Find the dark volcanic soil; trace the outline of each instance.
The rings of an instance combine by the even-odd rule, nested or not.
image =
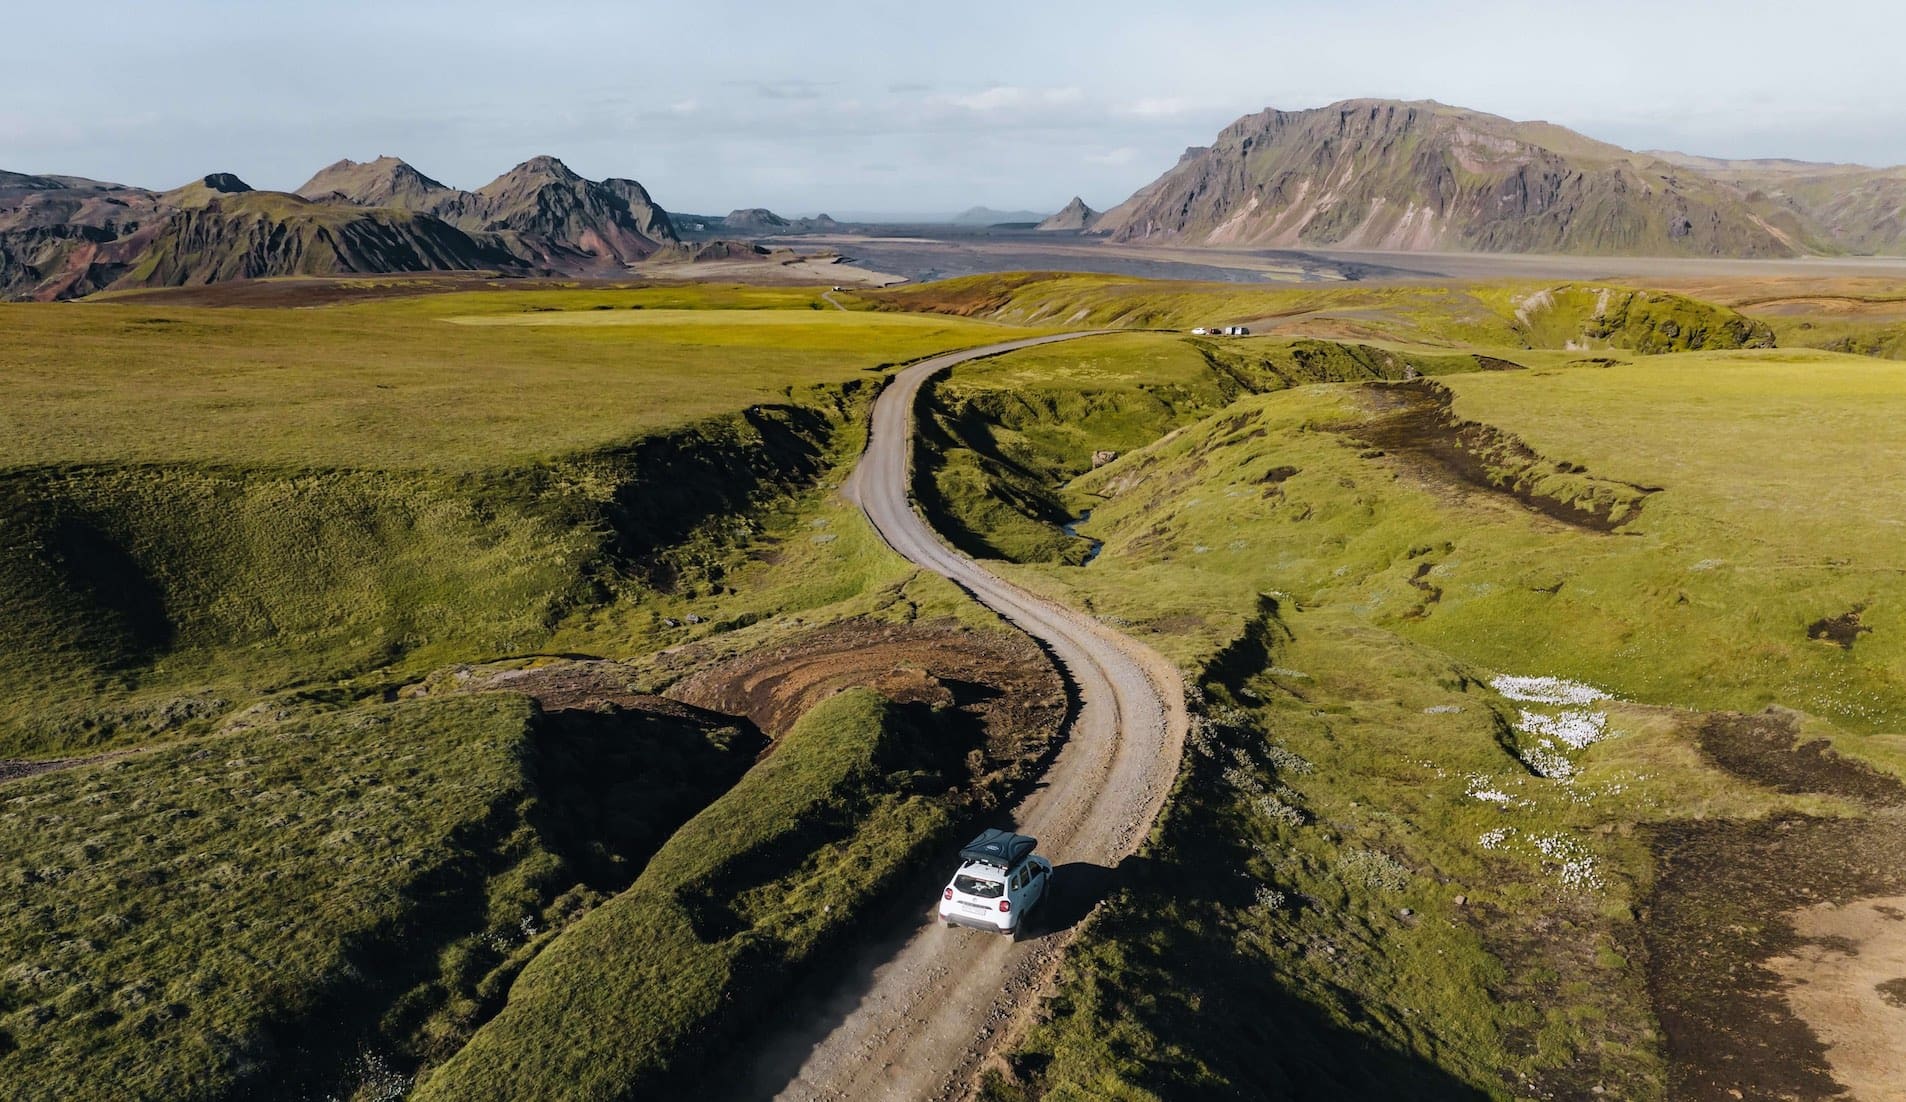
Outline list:
[[[1814,621],[1807,629],[1808,636],[1811,640],[1830,642],[1844,649],[1850,650],[1861,635],[1872,631],[1862,623],[1861,617],[1866,610],[1866,605],[1858,605],[1837,616],[1827,617]]]
[[[1836,1098],[1842,1093],[1828,1066],[1825,1045],[1793,1012],[1783,993],[1783,980],[1767,963],[1804,945],[1787,916],[1802,907],[1906,893],[1906,822],[1895,814],[1870,820],[1787,817],[1756,821],[1689,821],[1656,828],[1657,883],[1643,917],[1652,1000],[1663,1031],[1670,1068],[1669,1098],[1691,1102]]]
[[[1769,963],[1806,948],[1853,952],[1850,947],[1810,943],[1794,930],[1793,915],[1802,909],[1906,894],[1906,813],[1906,788],[1898,779],[1833,753],[1821,740],[1798,745],[1794,717],[1772,709],[1759,715],[1718,714],[1705,719],[1696,736],[1703,751],[1726,771],[1782,792],[1832,794],[1880,808],[1870,816],[1835,819],[1786,816],[1760,820],[1687,820],[1653,828],[1657,883],[1642,915],[1652,1001],[1662,1027],[1670,1069],[1669,1098],[1697,1102],[1846,1098],[1829,1065],[1827,1046],[1795,1012],[1786,994],[1788,983]]]
[[[1375,417],[1342,430],[1355,441],[1410,461],[1418,473],[1450,486],[1494,495],[1571,526],[1594,532],[1611,533],[1639,517],[1645,497],[1659,489],[1598,480],[1611,487],[1619,486],[1639,496],[1618,518],[1611,501],[1561,499],[1533,491],[1529,477],[1551,470],[1583,471],[1541,456],[1516,437],[1491,426],[1457,419],[1451,409],[1452,396],[1448,389],[1432,381],[1421,379],[1404,382],[1365,385],[1360,393]],[[1518,472],[1513,480],[1498,472]]]
[[[1833,752],[1825,739],[1801,743],[1794,715],[1772,709],[1757,715],[1717,713],[1707,718],[1698,731],[1699,748],[1726,771],[1783,793],[1831,793],[1878,806],[1906,805],[1906,787],[1899,779]]]

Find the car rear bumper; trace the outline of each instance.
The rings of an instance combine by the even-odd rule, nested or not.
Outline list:
[[[957,909],[944,909],[939,912],[942,921],[969,928],[995,933],[1006,932],[1012,929],[1011,925],[1002,925],[994,918],[987,914],[978,914]]]

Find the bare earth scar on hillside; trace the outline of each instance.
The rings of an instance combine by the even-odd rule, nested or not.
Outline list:
[[[1818,1035],[1826,1047],[1826,1060],[1836,1079],[1860,1102],[1898,1099],[1906,1085],[1906,894],[1857,900],[1843,905],[1821,903],[1792,912],[1787,917],[1803,942],[1790,953],[1768,961],[1768,966],[1790,985],[1785,992],[1791,1010]]]

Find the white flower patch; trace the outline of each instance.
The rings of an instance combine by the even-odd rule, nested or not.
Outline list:
[[[1457,714],[1463,711],[1462,706],[1451,704],[1431,705],[1423,709],[1423,714],[1428,715]]]
[[[1558,875],[1565,887],[1593,890],[1601,890],[1606,886],[1594,857],[1580,841],[1571,836],[1561,834],[1534,835],[1529,840],[1543,857],[1557,866]]]
[[[1472,799],[1507,806],[1516,802],[1513,796],[1490,786],[1489,778],[1479,774],[1472,774],[1467,777],[1468,784],[1466,795]]]
[[[1570,835],[1559,833],[1519,835],[1515,828],[1501,827],[1484,832],[1478,838],[1479,847],[1488,851],[1515,851],[1536,856],[1553,869],[1563,886],[1571,889],[1599,891],[1607,887],[1596,858],[1580,840]]]
[[[1582,750],[1610,736],[1607,713],[1587,706],[1612,698],[1606,692],[1588,684],[1553,677],[1503,675],[1491,680],[1491,687],[1506,698],[1534,706],[1520,709],[1513,727],[1524,740],[1516,753],[1532,771],[1545,778],[1571,785],[1579,769],[1568,753]]]
[[[1554,677],[1501,675],[1491,680],[1490,687],[1505,698],[1521,702],[1582,706],[1610,698],[1608,693],[1587,684]]]
[[[1518,754],[1527,766],[1539,775],[1547,779],[1569,782],[1575,776],[1576,768],[1573,762],[1554,748],[1553,743],[1523,748]]]
[[[1520,731],[1557,740],[1574,749],[1582,749],[1607,737],[1607,717],[1605,713],[1582,710],[1566,710],[1553,715],[1547,715],[1523,709],[1515,727]]]

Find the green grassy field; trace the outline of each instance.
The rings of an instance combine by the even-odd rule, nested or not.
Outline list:
[[[1903,380],[1892,365],[1854,357],[1759,352],[1699,354],[1567,370],[1475,373],[1446,377],[1456,412],[1524,437],[1548,462],[1584,467],[1585,475],[1557,475],[1549,488],[1565,502],[1571,485],[1634,484],[1648,489],[1636,516],[1613,535],[1536,522],[1506,494],[1483,492],[1404,456],[1384,464],[1359,456],[1359,424],[1371,419],[1356,390],[1325,386],[1244,399],[1201,426],[1077,479],[1064,493],[1094,510],[1080,533],[1107,540],[1105,556],[1088,571],[1050,575],[1089,594],[1110,615],[1148,608],[1147,620],[1203,608],[1249,608],[1237,595],[1277,588],[1304,602],[1353,605],[1393,630],[1502,669],[1517,662],[1646,701],[1755,710],[1778,698],[1865,731],[1899,724],[1906,713],[1890,616],[1878,595],[1890,588],[1897,535],[1886,519],[1888,486],[1849,476],[1890,433]],[[1809,638],[1809,626],[1855,607],[1872,634],[1848,650]],[[1235,613],[1201,635],[1207,647],[1231,636]],[[1428,582],[1441,592],[1431,605],[1414,582]]]
[[[1023,352],[984,367],[960,369],[928,385],[923,398],[922,444],[928,459],[916,471],[915,494],[936,514],[949,538],[971,554],[1022,561],[1083,561],[1091,542],[1059,528],[1092,502],[1063,492],[1063,484],[1091,469],[1095,459],[1140,447],[1243,396],[1323,381],[1371,380],[1475,371],[1492,360],[1474,355],[1318,341],[1240,342],[1157,333],[1129,333]]]
[[[629,679],[659,686],[694,669],[671,645],[711,661],[837,618],[952,618],[999,630],[953,587],[909,568],[833,492],[861,446],[864,413],[886,363],[1019,333],[989,322],[819,310],[812,291],[640,287],[614,291],[488,291],[295,310],[116,305],[20,309],[8,378],[34,431],[13,435],[1,483],[0,592],[12,612],[0,635],[14,675],[0,696],[0,756],[43,756],[142,745],[132,758],[8,784],[2,804],[50,828],[15,834],[25,894],[4,943],[24,954],[0,995],[0,1076],[25,1085],[123,1083],[134,1097],[230,1097],[282,1088],[374,1099],[484,1037],[461,1065],[490,1076],[491,1038],[548,1028],[559,1011],[531,985],[505,1003],[519,971],[547,948],[641,925],[655,891],[622,892],[681,820],[713,802],[708,820],[672,846],[673,862],[744,863],[758,879],[707,901],[752,931],[722,944],[659,942],[636,974],[596,969],[568,994],[608,1005],[661,975],[668,1011],[646,1019],[649,1040],[592,1070],[588,1082],[681,1073],[702,1054],[681,1008],[750,1007],[829,942],[881,885],[823,915],[800,910],[800,885],[840,860],[901,870],[958,815],[968,748],[899,738],[921,722],[868,698],[837,698],[729,802],[716,801],[759,744],[734,734],[708,739],[637,710],[536,717],[518,697],[436,700],[459,686],[466,664],[570,652],[630,659]],[[349,844],[375,850],[349,895],[315,910],[289,890],[352,855]],[[51,913],[82,921],[99,910],[131,916],[145,936],[104,949],[62,928],[28,929]],[[181,844],[222,870],[161,906],[164,879],[126,879],[124,868],[162,868]],[[160,819],[91,811],[115,793],[88,778],[122,774]],[[172,942],[200,948],[217,983],[168,976]],[[266,940],[296,924],[309,949],[274,975]],[[126,1072],[153,1035],[180,1054]],[[376,703],[419,682],[434,695],[419,703]],[[325,832],[276,835],[284,810]],[[254,732],[217,733],[238,713],[267,724]],[[415,785],[431,785],[443,803],[413,808]]]
[[[546,650],[559,630],[599,653],[637,653],[663,617],[617,613],[663,593],[692,603],[720,590],[724,563],[755,534],[748,516],[806,491],[856,448],[858,419],[882,365],[1015,332],[992,323],[833,310],[805,289],[641,287],[618,290],[477,291],[297,309],[181,308],[142,304],[137,296],[94,305],[5,307],[9,343],[1,355],[0,590],[15,613],[0,630],[0,645],[17,674],[0,693],[0,754],[63,753],[206,729],[212,717],[277,692],[367,695],[451,662]]]
[[[1673,1096],[1678,1056],[1658,1028],[1650,968],[1684,950],[1652,921],[1664,825],[1689,833],[1797,818],[1833,846],[1876,820],[1860,793],[1906,768],[1897,496],[1873,458],[1901,450],[1906,367],[1828,352],[1689,348],[1765,344],[1767,328],[1687,298],[1589,286],[1242,288],[1031,274],[852,296],[877,310],[835,311],[811,289],[673,286],[422,294],[299,308],[191,308],[144,296],[0,311],[0,463],[1,759],[136,748],[125,756],[0,785],[0,826],[16,896],[0,913],[0,1077],[29,1097],[116,1091],[132,1098],[333,1097],[422,1096],[603,1097],[683,1090],[984,799],[976,731],[952,714],[852,690],[807,713],[758,764],[756,732],[614,705],[546,713],[510,693],[463,694],[474,667],[547,666],[577,655],[618,659],[628,688],[645,691],[841,618],[1001,627],[949,584],[900,561],[835,490],[853,465],[884,364],[1050,328],[1256,321],[1290,335],[1234,341],[1132,331],[961,366],[924,394],[919,494],[956,542],[1159,648],[1186,668],[1198,718],[1177,790],[1144,852],[1074,945],[1053,998],[988,1092],[998,1098]],[[1707,711],[1769,706],[1857,784],[1773,784],[1716,761]],[[1694,893],[1677,909],[1755,932],[1751,903]],[[816,914],[814,884],[853,885]],[[1568,678],[1531,691],[1498,674]]]
[[[1147,280],[1096,274],[1017,273],[952,279],[871,294],[866,299],[885,308],[988,318],[1020,324],[1097,328],[1176,328],[1246,323],[1258,332],[1372,343],[1395,343],[1497,353],[1512,349],[1581,352],[1613,348],[1647,353],[1774,344],[1771,327],[1728,308],[1674,294],[1603,284],[1512,283],[1457,287],[1328,285],[1275,286]]]
[[[584,1099],[645,1096],[702,1070],[702,1061],[723,1049],[733,1031],[765,1012],[801,967],[868,908],[933,845],[944,841],[958,809],[939,796],[968,750],[933,728],[930,716],[909,716],[873,692],[851,689],[814,708],[744,780],[683,827],[651,861],[631,889],[598,908],[525,969],[502,1013],[420,1085],[416,1098],[459,1099],[488,1093],[523,1099]]]
[[[1882,772],[1906,776],[1906,698],[1900,690],[1892,492],[1870,476],[1872,457],[1897,448],[1905,380],[1890,363],[1807,352],[1745,351],[1621,357],[1572,367],[1454,373],[1392,392],[1429,403],[1422,411],[1359,386],[1315,385],[1241,397],[1189,424],[1162,412],[1145,427],[1177,430],[1083,474],[1078,457],[1097,447],[1130,447],[1116,420],[1099,430],[1073,406],[1020,401],[1047,386],[1089,403],[1153,369],[1161,346],[1126,337],[1069,360],[1016,355],[960,368],[946,386],[966,410],[1011,411],[984,429],[1021,447],[1016,465],[1052,499],[1092,513],[1078,531],[1105,544],[1087,567],[1050,552],[1001,569],[1124,628],[1178,659],[1203,689],[1205,720],[1145,865],[1069,960],[1057,1002],[992,1091],[996,1097],[1306,1096],[1381,1091],[1419,1097],[1663,1096],[1671,1076],[1652,1016],[1644,944],[1663,936],[1637,919],[1655,884],[1648,823],[1751,820],[1774,813],[1859,817],[1863,809],[1830,790],[1781,796],[1721,769],[1695,743],[1702,709],[1801,708],[1806,735]],[[1501,674],[1567,678],[1607,693],[1579,747],[1550,737],[1572,710],[1501,696],[1488,683]],[[1042,551],[1021,534],[1036,519],[1015,511],[995,538]],[[1811,636],[1855,608],[1850,646]],[[1420,442],[1443,437],[1462,445],[1464,463]],[[1189,1034],[1178,1025],[1194,1015],[1212,1027]],[[1446,415],[1427,396],[1454,395]]]
[[[469,292],[306,309],[216,309],[140,305],[136,298],[49,308],[33,305],[0,306],[0,468],[81,464],[208,463],[304,468],[476,470],[553,458],[613,445],[820,386],[836,387],[884,364],[1001,339],[999,325],[958,319],[837,311],[808,291],[652,288],[621,291]]]
[[[562,723],[537,715],[522,697],[495,695],[377,707],[274,722],[8,785],[0,804],[11,887],[0,920],[10,964],[0,978],[0,1063],[15,1097],[221,1098],[352,1087],[354,1079],[456,1046],[496,1003],[525,960],[593,897],[617,889],[673,828],[748,766],[755,746],[735,733],[649,719],[607,731],[601,716]]]

